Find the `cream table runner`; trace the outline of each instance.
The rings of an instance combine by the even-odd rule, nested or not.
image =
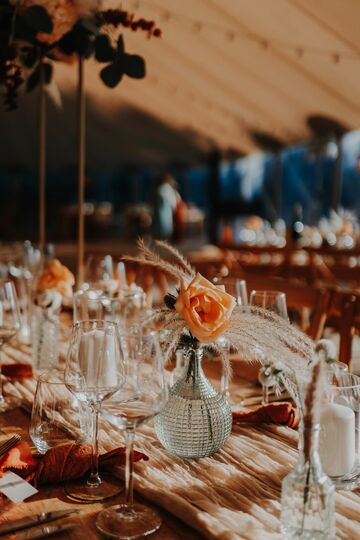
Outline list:
[[[162,448],[151,425],[139,428],[134,446],[148,454],[150,460],[136,465],[135,488],[143,495],[199,531],[205,538],[221,540],[280,540],[279,524],[281,480],[289,471],[297,459],[297,432],[287,427],[265,425],[236,427],[222,450],[212,457],[198,460],[184,460],[171,455]],[[337,538],[343,540],[358,540],[360,536],[360,492],[338,492],[336,498]],[[100,427],[100,439],[102,450],[109,450],[123,443],[122,433],[112,424],[103,420]],[[25,380],[21,382],[9,382],[4,386],[5,393],[15,394],[22,398],[27,407],[31,406],[36,384],[34,380]],[[8,345],[4,350],[3,361],[30,361],[30,349],[23,345]],[[62,343],[62,355],[66,349],[66,343]]]

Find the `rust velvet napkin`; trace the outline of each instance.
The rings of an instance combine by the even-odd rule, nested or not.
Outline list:
[[[32,378],[33,374],[32,365],[25,363],[15,363],[13,364],[0,364],[1,368],[1,374],[6,377],[13,379],[17,379]]]
[[[43,456],[32,456],[30,448],[26,442],[20,442],[0,459],[0,476],[8,470],[12,470],[28,480],[36,486],[72,480],[83,477],[90,470],[91,464],[91,447],[87,445],[70,443],[49,449]],[[125,464],[125,458],[126,450],[123,446],[101,455],[99,458],[99,467],[112,465],[117,466]],[[148,456],[138,451],[134,450],[134,461],[149,460]]]
[[[249,423],[253,424],[270,423],[285,425],[294,429],[298,428],[299,418],[297,409],[289,402],[279,402],[275,403],[271,403],[252,411],[241,412],[233,411],[233,424]]]

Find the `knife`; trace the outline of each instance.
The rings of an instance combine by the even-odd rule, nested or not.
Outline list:
[[[71,522],[71,523],[62,524],[60,523],[47,525],[47,526],[32,528],[31,530],[21,531],[17,533],[5,537],[3,538],[14,540],[34,540],[43,538],[60,533],[79,526],[78,523]]]
[[[0,536],[12,533],[37,525],[58,519],[69,515],[75,513],[77,513],[81,510],[75,509],[68,509],[66,510],[61,510],[49,512],[43,512],[6,523],[0,526]]]

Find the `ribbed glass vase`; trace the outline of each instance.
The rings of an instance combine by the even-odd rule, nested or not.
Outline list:
[[[230,434],[232,426],[232,413],[226,397],[218,392],[207,379],[202,368],[203,348],[187,348],[186,357],[186,364],[183,375],[171,388],[169,392],[169,398],[162,411],[154,420],[156,433],[163,446],[170,452],[180,457],[189,458],[199,458],[211,456],[221,448]]]

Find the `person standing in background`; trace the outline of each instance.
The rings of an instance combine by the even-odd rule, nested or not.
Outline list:
[[[167,174],[159,178],[156,193],[153,217],[153,233],[156,238],[168,240],[172,238],[174,230],[174,215],[177,204],[177,192],[174,186],[175,182],[173,178]]]

